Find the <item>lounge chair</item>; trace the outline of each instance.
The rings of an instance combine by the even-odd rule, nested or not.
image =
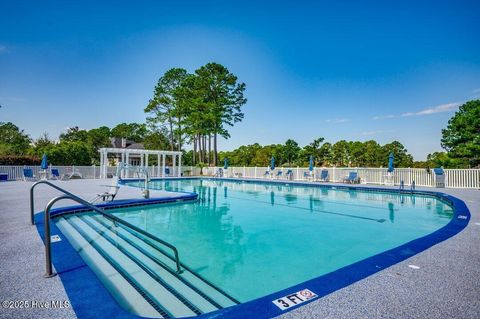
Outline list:
[[[313,178],[313,173],[309,171],[306,172],[305,171],[303,175],[305,180],[309,180],[309,179]]]
[[[288,169],[285,175],[286,179],[291,180],[293,180],[293,172],[290,168],[289,171]]]
[[[283,172],[279,170],[276,175],[276,178],[279,179],[282,177],[283,173]]]
[[[26,181],[36,181],[37,179],[37,177],[33,174],[33,170],[30,168],[24,168],[23,171],[23,180]]]
[[[263,176],[265,177],[269,177],[270,175],[270,171],[267,170],[267,172],[266,170]]]
[[[222,168],[220,168],[216,171],[215,176],[216,177],[223,177],[224,173]]]
[[[60,175],[59,169],[55,168],[52,168],[50,178],[56,180],[62,180],[77,179],[82,178],[80,174],[81,173],[76,173],[74,172],[70,174],[66,174]]]
[[[344,182],[347,183],[351,183],[351,184],[355,183],[359,183],[360,181],[360,179],[357,172],[351,171],[348,176],[344,178]]]
[[[170,176],[170,171],[169,167],[165,167],[165,168],[164,172],[165,176]]]
[[[120,187],[118,184],[119,180],[119,176],[113,176],[111,185],[100,185],[104,187],[109,187],[108,191],[102,193],[98,193],[96,197],[90,202],[93,203],[100,199],[102,199],[102,201],[106,201],[107,199],[111,198],[111,201],[113,201],[117,194]]]
[[[325,169],[323,170],[322,170],[319,177],[318,178],[319,181],[322,181],[327,182],[329,179],[328,172],[329,171]]]
[[[51,171],[51,179],[58,180],[62,179],[61,178],[60,174],[58,169],[56,169],[52,168]]]

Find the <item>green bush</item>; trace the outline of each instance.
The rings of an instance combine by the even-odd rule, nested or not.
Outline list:
[[[0,156],[0,165],[12,165],[16,166],[27,165],[40,165],[41,163],[41,159],[35,156],[22,156],[8,155],[6,156]]]

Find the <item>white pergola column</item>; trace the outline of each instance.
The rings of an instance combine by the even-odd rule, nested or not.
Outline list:
[[[121,155],[121,162],[124,166],[125,162],[125,152],[122,152]],[[121,176],[119,177],[124,178],[125,178],[125,172],[122,168],[121,172]]]
[[[108,154],[105,150],[103,153],[103,178],[107,178],[108,164],[108,158],[107,154]]]
[[[124,163],[128,165],[130,164],[130,160],[129,157],[130,153],[127,151],[125,154],[125,159],[126,163]],[[130,177],[129,176],[128,170],[126,172],[125,170],[125,174],[124,172],[126,178]]]
[[[104,165],[103,154],[103,150],[101,150],[99,151],[100,159],[100,178],[103,178],[103,169]]]
[[[181,159],[182,155],[180,154],[179,153],[178,160],[178,177],[181,177],[181,166],[182,168]]]
[[[166,160],[166,156],[172,156],[172,166],[170,170],[172,176],[181,176],[182,170],[182,152],[177,152],[162,150],[127,149],[123,148],[102,148],[99,150],[100,158],[100,178],[106,178],[108,174],[108,153],[114,154],[122,161],[127,167],[131,165],[130,160],[130,155],[132,154],[140,156],[140,166],[149,170],[152,175],[155,175],[155,164],[150,171],[149,162],[149,155],[157,155],[157,159],[156,170],[158,174],[157,176],[165,177]],[[122,169],[120,174],[122,178],[128,178],[130,174],[128,168],[126,169]],[[160,155],[161,157],[161,164],[160,161]],[[178,157],[178,163],[177,160],[177,155]]]
[[[162,175],[160,176],[164,177],[165,175],[165,154],[162,154]]]

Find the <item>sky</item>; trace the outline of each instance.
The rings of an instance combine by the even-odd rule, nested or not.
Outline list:
[[[375,140],[382,144],[398,139],[417,160],[424,160],[427,154],[440,150],[441,131],[463,102],[480,97],[480,1],[400,1],[393,3],[389,1],[124,1],[0,1],[0,122],[11,121],[35,139],[45,132],[54,138],[71,126],[89,129],[104,125],[111,127],[123,122],[145,122],[144,109],[160,76],[171,67],[182,67],[191,72],[209,62],[221,63],[246,84],[247,103],[243,108],[245,119],[230,129],[231,139],[219,141],[220,150],[231,150],[241,145],[257,142],[261,144],[283,143],[290,137],[303,146],[321,136],[331,143],[340,140]]]

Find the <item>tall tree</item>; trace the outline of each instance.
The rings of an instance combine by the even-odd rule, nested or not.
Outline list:
[[[61,133],[59,137],[61,142],[62,141],[67,142],[82,141],[86,141],[88,137],[88,132],[85,130],[81,129],[77,126],[75,126],[67,129],[66,133]]]
[[[143,141],[148,131],[146,124],[130,123],[121,123],[114,127],[111,131],[111,137],[124,138],[134,141],[138,143]]]
[[[238,78],[225,67],[217,63],[208,63],[195,71],[199,88],[203,94],[203,101],[207,104],[208,108],[207,126],[209,130],[208,134],[213,134],[213,162],[215,166],[218,162],[217,141],[219,135],[225,138],[231,137],[226,126],[232,126],[243,119],[244,115],[241,108],[247,101],[244,95],[245,87],[245,83],[237,83]]]
[[[459,109],[449,121],[446,129],[442,129],[442,136],[441,143],[442,147],[448,151],[448,155],[453,158],[465,159],[469,161],[471,167],[480,165],[480,100],[474,100],[465,103],[459,107]]]
[[[337,142],[332,146],[332,158],[336,166],[350,166],[350,161],[349,146],[348,142],[344,140],[341,140]]]
[[[308,161],[309,156],[312,155],[314,159],[315,165],[318,165],[321,161],[321,146],[325,139],[322,137],[321,137],[314,139],[310,144],[304,147],[305,152],[304,152],[307,157],[306,160]]]
[[[291,163],[297,159],[300,151],[301,149],[298,145],[298,143],[292,139],[288,139],[283,147],[283,152],[282,152],[289,166],[291,166]]]
[[[184,133],[182,129],[182,120],[185,114],[178,100],[178,90],[182,83],[188,76],[187,70],[180,68],[172,68],[165,73],[159,80],[154,90],[154,95],[144,110],[147,113],[151,115],[148,119],[149,122],[157,124],[161,126],[165,124],[168,128],[170,138],[171,150],[174,151],[175,141],[175,135],[178,142],[178,149],[181,149],[182,143],[182,137]]]
[[[382,151],[380,157],[381,165],[385,167],[388,166],[388,158],[391,151],[394,155],[394,167],[413,167],[413,157],[408,152],[404,145],[397,141],[393,141],[393,142],[386,144],[382,147]]]
[[[0,155],[25,155],[28,151],[31,141],[30,137],[22,130],[20,130],[17,126],[10,122],[0,122]]]

